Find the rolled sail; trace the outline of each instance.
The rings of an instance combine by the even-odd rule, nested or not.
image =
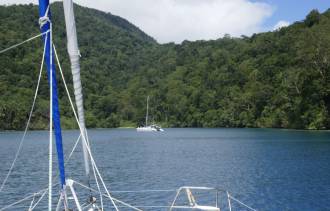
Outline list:
[[[81,127],[82,133],[82,138],[88,143],[86,136],[85,120],[84,116],[83,99],[82,88],[81,84],[80,71],[80,56],[77,39],[76,26],[75,22],[73,4],[72,0],[63,0],[63,5],[65,18],[67,37],[67,47],[71,64],[71,69],[73,77],[74,92],[77,109],[79,121]],[[89,176],[90,169],[89,166],[89,160],[87,148],[83,140],[83,149],[85,165],[85,171],[87,176]]]

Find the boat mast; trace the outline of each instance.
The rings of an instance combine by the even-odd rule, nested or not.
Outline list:
[[[61,129],[60,120],[60,116],[58,99],[56,77],[56,71],[53,57],[54,53],[52,41],[52,32],[51,15],[49,5],[49,0],[39,0],[39,15],[40,17],[39,22],[41,30],[43,34],[43,39],[45,43],[45,62],[47,67],[47,71],[48,79],[50,87],[50,137],[49,156],[50,160],[49,169],[49,205],[48,209],[51,210],[52,208],[52,159],[52,140],[53,134],[52,127],[54,126],[55,133],[55,137],[57,153],[59,169],[60,177],[61,189],[61,193],[64,198],[65,196],[65,175],[64,160]],[[66,205],[64,202],[65,209],[67,209]]]
[[[88,150],[86,145],[89,145],[87,137],[87,133],[85,125],[85,121],[83,103],[83,98],[81,82],[80,73],[80,54],[78,46],[76,27],[74,15],[73,4],[72,0],[63,0],[63,7],[64,11],[66,28],[67,36],[67,44],[68,52],[71,64],[71,69],[73,77],[73,81],[75,98],[78,114],[79,122],[83,139],[82,143],[84,159],[85,167],[85,172],[88,182],[89,182],[90,169],[89,162]]]
[[[146,121],[145,125],[147,128],[148,124],[148,113],[149,105],[148,104],[149,100],[149,96],[147,96],[147,108],[146,117]]]

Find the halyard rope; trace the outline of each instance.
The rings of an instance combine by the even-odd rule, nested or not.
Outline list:
[[[113,200],[114,200],[126,206],[127,207],[131,208],[138,211],[144,211],[142,210],[137,208],[137,207],[124,202],[113,197],[112,196]],[[83,187],[90,190],[94,192],[99,192],[95,190],[80,183],[76,181],[72,181],[75,183],[81,186],[82,187]],[[106,197],[110,197],[105,194],[102,194]]]
[[[21,200],[19,200],[13,203],[12,204],[2,208],[0,208],[0,211],[2,211],[20,203],[27,200],[36,195],[40,195],[43,191],[43,193],[39,199],[33,206],[31,209],[32,210],[36,207],[46,194],[48,190],[48,188],[44,188],[46,189],[43,189],[26,197]],[[79,142],[81,135],[82,134],[80,134],[68,158],[65,163],[66,165],[69,162],[72,155],[76,147]],[[59,184],[60,183],[57,183],[53,185],[53,187]]]
[[[91,163],[96,172],[98,177],[99,177],[103,187],[105,190],[114,207],[117,210],[115,211],[119,211],[108,190],[100,173],[96,165],[95,161],[93,157],[87,140],[86,139],[81,126],[78,119],[73,103],[68,89],[66,83],[61,66],[58,59],[55,46],[53,44],[55,56],[57,59],[58,64],[63,81],[69,100],[71,106],[75,117],[81,134],[82,136],[83,144],[85,144],[86,148],[91,160]],[[97,178],[96,181],[97,183]]]
[[[46,194],[47,192],[47,190],[45,190],[43,194],[42,194],[38,200],[31,209],[31,211],[36,207]],[[29,209],[29,211],[30,211],[30,210]]]
[[[47,32],[41,33],[26,40],[11,46],[7,48],[0,51],[0,54],[4,53],[12,49],[24,44],[33,40],[48,33],[49,31],[50,30],[45,31]]]
[[[111,191],[114,193],[139,193],[154,192],[174,192],[178,190],[176,189],[161,189],[157,190],[144,190],[128,191]]]
[[[35,196],[35,195],[39,195],[43,192],[47,192],[48,188],[44,189],[43,189],[38,192],[32,194],[28,196],[27,196],[24,198],[13,203],[2,208],[0,208],[0,211],[2,211],[12,207],[25,201]]]
[[[71,97],[70,93],[67,87],[66,81],[62,70],[61,64],[59,60],[55,45],[53,44],[54,51],[56,59],[60,72],[63,83],[69,100],[71,106],[77,123],[79,127],[80,128],[81,128],[80,123],[77,116],[73,103]],[[103,209],[103,200],[101,191],[98,180],[96,176],[95,169],[93,165],[92,167],[94,176],[97,187],[99,191],[101,205],[102,211]],[[80,130],[80,138],[81,136],[83,140],[87,140],[83,137],[85,137],[82,132],[82,130]],[[87,142],[88,144],[88,141]]]
[[[96,184],[99,192],[101,205],[101,210],[103,211],[104,207],[103,206],[103,198],[101,190],[99,184],[98,179],[95,172],[95,168],[93,164],[92,167],[93,173],[95,180]]]
[[[72,150],[71,151],[67,160],[65,163],[66,165],[67,161],[68,163],[75,150],[80,140],[81,136],[81,134],[79,134],[79,136],[76,141],[74,145]]]
[[[230,198],[242,205],[249,209],[253,211],[257,211],[258,210],[254,209],[240,201],[232,196],[228,193],[229,198]]]
[[[30,204],[28,211],[31,211],[32,209],[33,204],[35,199],[35,194],[33,194],[33,198]]]
[[[229,211],[232,211],[231,203],[230,198],[229,192],[227,190],[226,192],[228,203]]]

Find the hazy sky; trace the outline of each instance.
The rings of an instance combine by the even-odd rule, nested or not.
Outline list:
[[[318,9],[322,12],[330,7],[330,0],[75,0],[74,2],[81,5],[94,8],[120,16],[128,20],[153,37],[161,43],[169,42],[173,42],[179,43],[185,40],[215,39],[221,37],[225,34],[229,34],[233,36],[248,35],[258,32],[272,30],[276,28],[285,26],[297,20],[302,20],[309,11],[314,8]],[[0,4],[29,3],[31,2],[37,4],[38,0],[0,0]]]

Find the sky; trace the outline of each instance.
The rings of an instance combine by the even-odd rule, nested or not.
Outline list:
[[[126,19],[154,38],[160,43],[166,43],[171,42],[180,43],[185,40],[191,40],[189,41],[216,39],[222,37],[226,34],[236,37],[243,35],[249,36],[255,33],[274,30],[304,19],[307,14],[313,9],[318,9],[321,13],[330,8],[330,0],[73,0],[77,4],[97,9],[117,15]],[[11,4],[32,3],[37,4],[38,0],[0,0],[0,4]]]

